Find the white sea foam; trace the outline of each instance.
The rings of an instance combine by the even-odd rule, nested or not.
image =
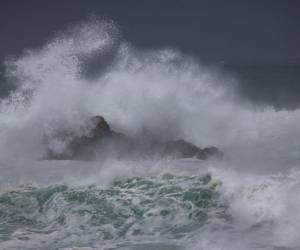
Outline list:
[[[201,175],[207,171],[215,178],[221,197],[228,206],[227,212],[230,219],[224,224],[220,221],[213,221],[200,229],[192,233],[190,241],[183,239],[184,244],[191,242],[189,249],[273,249],[278,246],[284,249],[297,249],[300,245],[298,237],[300,218],[296,209],[300,206],[299,189],[300,111],[277,111],[270,107],[256,107],[240,99],[235,90],[235,81],[217,70],[203,66],[196,60],[171,49],[151,51],[142,51],[135,49],[121,39],[117,29],[111,23],[94,20],[79,25],[58,36],[41,48],[27,51],[20,57],[7,62],[7,74],[14,78],[18,87],[8,97],[1,100],[0,107],[0,153],[1,187],[15,186],[33,182],[39,185],[54,185],[64,183],[72,186],[101,185],[108,185],[117,178],[130,178],[136,176],[156,176],[164,172],[170,172],[179,175]],[[222,161],[174,161],[151,159],[140,161],[133,160],[123,161],[113,159],[88,163],[65,161],[39,161],[49,148],[58,152],[65,150],[66,141],[54,136],[62,130],[72,131],[73,136],[83,134],[82,126],[92,115],[103,115],[115,130],[137,137],[144,133],[167,140],[182,138],[199,146],[215,145],[226,153]]]

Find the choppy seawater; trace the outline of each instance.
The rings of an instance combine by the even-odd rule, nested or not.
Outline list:
[[[143,249],[274,249],[299,249],[298,233],[300,217],[297,213],[300,200],[298,193],[300,189],[300,182],[294,172],[286,175],[242,176],[237,172],[220,171],[215,169],[206,174],[174,174],[167,172],[147,177],[125,177],[116,179],[105,185],[96,184],[84,185],[65,184],[45,185],[32,184],[15,187],[3,187],[0,192],[0,249]]]
[[[115,182],[106,188],[101,188],[96,185],[81,187],[69,187],[65,185],[50,186],[44,187],[26,186],[8,191],[2,191],[0,197],[0,216],[1,220],[0,229],[1,245],[6,248],[19,246],[25,249],[57,249],[72,246],[82,247],[87,246],[96,248],[113,249],[122,249],[128,247],[135,249],[144,245],[149,248],[162,249],[181,249],[185,241],[194,236],[194,234],[204,226],[216,220],[225,221],[230,219],[226,214],[226,207],[219,199],[219,195],[216,190],[218,183],[211,183],[211,175],[206,175],[201,177],[183,176],[176,177],[170,174],[165,174],[158,178],[141,178],[137,177]]]

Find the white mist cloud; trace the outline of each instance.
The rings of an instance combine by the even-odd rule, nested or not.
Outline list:
[[[23,157],[40,158],[45,151],[44,136],[48,138],[62,130],[68,130],[76,134],[82,133],[81,126],[90,116],[99,114],[103,115],[116,131],[120,131],[135,136],[146,131],[157,137],[164,139],[175,139],[182,138],[201,146],[215,145],[220,147],[230,159],[237,160],[235,164],[247,166],[265,164],[293,164],[293,160],[298,160],[300,130],[298,126],[300,119],[299,111],[276,111],[270,108],[257,110],[242,103],[236,95],[233,80],[214,70],[203,67],[196,61],[174,50],[140,51],[134,49],[124,42],[120,42],[117,46],[112,46],[115,42],[117,30],[112,23],[94,21],[81,24],[54,39],[40,49],[29,51],[9,64],[10,74],[17,79],[19,87],[11,96],[1,102],[0,109],[0,140],[1,157]],[[88,63],[91,55],[101,57],[106,50],[114,50],[114,62],[96,78],[88,79],[82,75],[83,62]],[[55,140],[51,145],[58,145],[57,151],[65,146]]]

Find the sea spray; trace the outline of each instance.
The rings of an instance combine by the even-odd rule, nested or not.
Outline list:
[[[0,108],[0,247],[4,249],[66,249],[80,247],[99,249],[259,249],[299,249],[299,218],[297,210],[299,203],[299,153],[300,147],[299,110],[289,111],[277,111],[270,107],[256,107],[241,100],[234,89],[235,81],[217,70],[205,67],[196,60],[172,49],[145,51],[137,50],[122,39],[117,29],[112,23],[93,20],[76,26],[57,36],[41,48],[27,51],[21,56],[7,62],[7,77],[16,80],[9,96],[1,99]],[[114,130],[123,132],[133,137],[149,136],[166,140],[184,139],[198,146],[216,145],[225,153],[222,160],[199,161],[194,159],[182,160],[158,159],[154,158],[121,160],[112,158],[91,162],[42,160],[49,149],[60,151],[67,147],[68,140],[55,136],[62,131],[69,131],[72,136],[83,136],[85,121],[98,114],[105,117]],[[288,172],[292,166],[295,170]]]

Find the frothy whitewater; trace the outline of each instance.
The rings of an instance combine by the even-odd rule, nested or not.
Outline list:
[[[257,107],[240,99],[235,87],[235,80],[216,69],[204,67],[194,59],[171,49],[156,51],[138,51],[123,40],[117,29],[112,23],[93,20],[78,25],[60,33],[46,45],[38,49],[25,51],[23,55],[6,61],[6,74],[12,84],[9,96],[0,100],[0,249],[176,249],[241,250],[246,249],[283,250],[300,249],[300,173],[299,169],[300,151],[300,111],[277,111],[270,107]],[[94,161],[45,160],[46,153],[50,150],[57,153],[65,152],[72,136],[83,135],[82,127],[88,118],[102,114],[115,130],[125,133],[135,138],[147,137],[174,140],[182,138],[200,147],[214,145],[224,152],[224,158],[207,160],[159,158],[152,155],[123,160],[115,158],[112,151],[104,159],[100,157]],[[69,138],[57,136],[62,131],[71,131]]]

